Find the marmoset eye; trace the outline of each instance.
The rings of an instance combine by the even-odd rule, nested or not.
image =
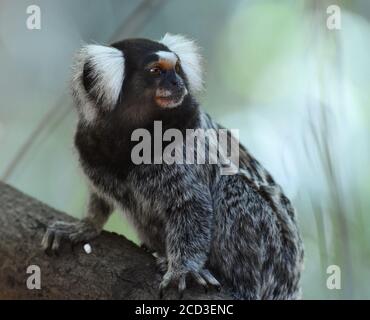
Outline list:
[[[151,68],[150,68],[149,72],[154,75],[160,75],[162,71],[160,67],[153,67]]]

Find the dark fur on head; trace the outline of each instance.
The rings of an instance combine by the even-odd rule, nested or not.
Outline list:
[[[163,83],[163,77],[166,81],[166,76],[154,76],[150,74],[147,66],[151,63],[159,60],[158,52],[172,52],[167,46],[161,43],[145,39],[130,39],[112,44],[112,52],[120,50],[124,63],[116,62],[118,66],[122,67],[123,79],[118,96],[114,105],[107,105],[104,92],[98,99],[94,86],[98,85],[99,80],[93,58],[91,59],[87,53],[90,46],[84,47],[79,53],[75,69],[83,65],[83,72],[74,78],[73,88],[75,99],[80,110],[84,107],[80,105],[81,97],[86,96],[90,103],[88,110],[82,110],[85,114],[92,113],[97,116],[86,121],[86,117],[82,114],[75,138],[75,144],[79,150],[89,162],[100,165],[110,163],[111,168],[122,177],[126,176],[132,166],[131,159],[131,150],[135,143],[130,138],[133,131],[138,128],[143,128],[153,132],[153,121],[162,121],[163,129],[170,128],[176,128],[183,130],[197,126],[199,109],[197,104],[190,92],[189,80],[180,64],[178,75],[182,81],[180,84],[187,92],[181,104],[174,108],[164,108],[158,105],[155,99],[156,91]],[[107,58],[113,54],[106,49],[102,49]]]

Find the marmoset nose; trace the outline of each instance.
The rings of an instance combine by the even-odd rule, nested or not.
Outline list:
[[[167,80],[172,86],[177,87],[179,84],[178,78],[176,74],[173,70],[171,70],[167,72]]]
[[[171,83],[173,86],[178,86],[179,83],[177,79],[173,79],[172,78]]]

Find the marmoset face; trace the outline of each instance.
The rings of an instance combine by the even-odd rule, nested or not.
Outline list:
[[[118,105],[122,108],[128,108],[140,110],[144,107],[149,108],[171,109],[180,106],[186,96],[200,90],[202,86],[200,59],[197,48],[193,42],[181,36],[166,35],[160,42],[143,39],[129,39],[115,43],[110,46],[94,45],[88,45],[83,47],[78,54],[75,61],[72,87],[75,99],[80,113],[87,122],[92,121],[102,112],[108,112],[114,110]]]
[[[184,78],[183,80],[184,74],[181,67],[181,63],[179,58],[175,53],[167,51],[159,51],[148,56],[147,61],[141,70],[137,70],[145,80],[143,80],[145,89],[148,93],[149,97],[160,107],[165,108],[171,108],[176,107],[181,104],[184,98],[188,93]]]

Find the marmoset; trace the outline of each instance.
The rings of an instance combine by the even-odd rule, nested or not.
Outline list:
[[[197,162],[197,150],[208,150],[214,142],[211,137],[202,142],[197,141],[193,148],[185,148],[185,141],[176,142],[167,137],[164,146],[172,144],[174,148],[167,157],[173,156],[173,152],[195,153],[195,161],[188,163],[184,161],[161,162],[166,156],[155,151],[152,145],[146,146],[151,161],[137,164],[133,159],[132,153],[139,140],[133,137],[136,129],[143,129],[153,135],[153,123],[159,120],[164,131],[174,129],[186,135],[189,129],[216,130],[224,129],[199,107],[195,97],[203,85],[201,59],[198,47],[194,41],[180,35],[166,34],[159,42],[145,39],[128,39],[109,45],[86,45],[77,53],[73,66],[72,92],[79,118],[74,142],[78,153],[80,165],[89,183],[90,194],[86,217],[77,223],[55,222],[49,226],[42,241],[44,249],[58,250],[62,241],[85,242],[97,236],[114,209],[122,210],[134,226],[143,245],[156,253],[158,264],[164,272],[159,291],[161,296],[170,284],[176,286],[181,294],[186,288],[187,277],[193,277],[200,285],[220,287],[236,299],[300,299],[300,278],[303,261],[303,247],[293,206],[280,187],[256,159],[237,140],[238,159],[231,163],[236,169],[235,174],[222,174],[223,163],[212,161]],[[236,137],[228,129],[227,142],[236,141]],[[230,148],[224,147],[217,154],[228,153]]]

